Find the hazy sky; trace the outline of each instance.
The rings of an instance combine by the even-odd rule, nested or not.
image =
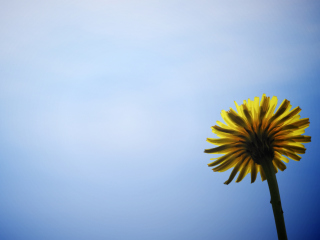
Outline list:
[[[307,151],[300,162],[289,161],[286,171],[277,174],[289,239],[319,239],[319,170],[320,166],[318,148],[320,141],[319,87],[320,67],[320,3],[316,1],[180,1],[176,0],[150,1],[57,0],[39,1],[11,0],[0,4],[0,200],[0,239],[11,240],[74,239],[147,240],[276,239],[276,232],[267,184],[259,179],[252,185],[248,176],[240,183],[222,184],[228,179],[230,172],[214,173],[207,166],[212,155],[204,154],[203,149],[213,146],[206,142],[206,137],[214,137],[210,127],[222,119],[220,112],[234,106],[234,101],[241,103],[246,99],[266,95],[290,100],[293,106],[302,108],[301,117],[309,117],[311,123],[305,134],[312,136],[312,142],[306,145]]]

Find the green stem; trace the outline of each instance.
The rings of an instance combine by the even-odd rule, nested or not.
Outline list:
[[[263,159],[263,161],[261,161],[261,165],[263,169],[266,176],[270,192],[271,198],[271,202],[273,210],[278,237],[279,240],[287,240],[287,236],[286,231],[284,219],[279,190],[277,181],[274,168],[271,160]]]

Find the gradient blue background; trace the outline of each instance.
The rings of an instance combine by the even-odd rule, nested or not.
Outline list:
[[[263,95],[276,96],[281,101],[285,98],[302,108],[301,116],[310,118],[311,123],[305,134],[312,136],[312,142],[306,145],[307,151],[300,162],[289,161],[286,171],[277,174],[289,239],[320,239],[319,219],[320,209],[319,201],[320,159],[319,151],[320,123],[319,87],[320,67],[320,3],[316,1],[236,1],[176,0],[148,1],[58,0],[36,1],[11,0],[0,3],[0,239],[9,240],[65,239],[156,240],[198,240],[227,239],[268,240],[277,238],[267,183],[259,179],[252,185],[248,176],[240,183],[223,184],[231,172],[214,173],[207,166],[212,155],[204,154],[203,149],[212,147],[205,139],[214,136],[210,128],[217,120],[221,120],[220,111],[234,106],[234,102]]]

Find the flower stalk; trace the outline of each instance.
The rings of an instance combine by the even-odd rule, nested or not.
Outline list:
[[[272,161],[272,159],[263,159],[260,166],[261,166],[265,174],[268,184],[271,197],[271,201],[270,202],[272,205],[275,221],[278,237],[279,240],[287,240],[287,237],[285,225],[283,212],[281,202],[278,184],[277,181],[274,168]]]

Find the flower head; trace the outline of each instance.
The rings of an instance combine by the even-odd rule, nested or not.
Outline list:
[[[236,182],[240,182],[247,174],[251,172],[251,184],[255,181],[259,171],[262,181],[266,180],[265,174],[261,166],[261,161],[272,161],[276,174],[279,168],[282,171],[286,169],[284,162],[288,163],[289,161],[286,157],[296,161],[302,159],[298,154],[304,154],[306,149],[302,143],[306,143],[311,141],[311,137],[302,135],[305,131],[303,130],[309,126],[309,118],[300,119],[299,112],[302,110],[298,107],[291,110],[291,106],[289,101],[285,99],[275,113],[275,109],[277,104],[277,97],[273,96],[271,99],[264,94],[259,105],[259,98],[255,97],[253,102],[249,99],[239,106],[235,101],[237,112],[230,108],[229,112],[222,110],[221,114],[226,124],[217,121],[218,126],[216,125],[212,127],[212,131],[220,138],[208,138],[207,141],[219,146],[211,149],[206,149],[204,153],[217,154],[225,154],[217,158],[213,158],[214,162],[207,165],[213,167],[213,171],[218,172],[223,172],[233,167],[233,169],[229,178],[224,184],[229,184],[239,172]]]

